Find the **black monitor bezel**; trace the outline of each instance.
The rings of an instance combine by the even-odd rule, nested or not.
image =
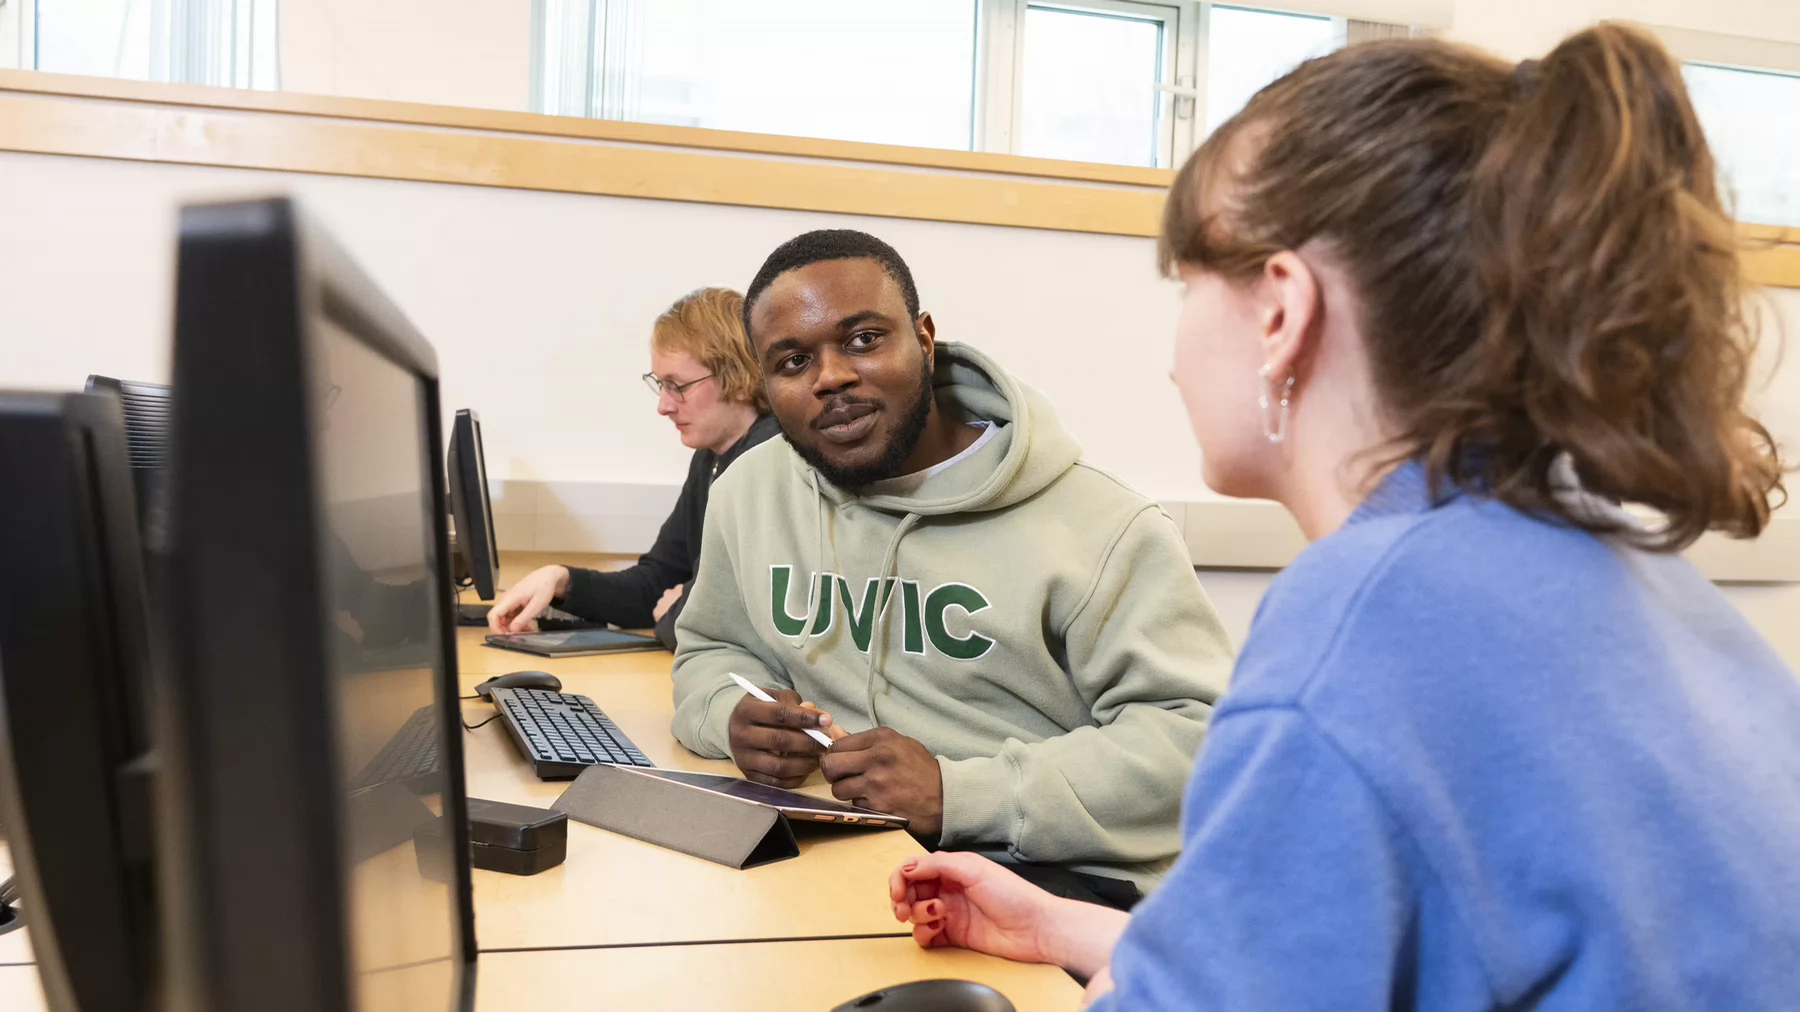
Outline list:
[[[430,346],[342,252],[287,199],[190,205],[182,209],[177,283],[171,502],[167,660],[156,668],[169,677],[160,786],[165,924],[174,1007],[309,1012],[350,1007],[351,990],[341,872],[343,798],[336,762],[327,636],[325,565],[315,473],[315,413],[323,399],[313,368],[317,319],[329,319],[422,382],[436,568],[449,570],[441,424],[436,357]],[[447,580],[434,580],[440,631],[440,751],[448,781],[443,814],[452,834],[461,922],[456,957],[462,1008],[473,1002],[475,946],[452,603]],[[254,839],[255,854],[236,849]]]
[[[494,600],[497,592],[498,554],[479,418],[472,409],[458,409],[453,419],[449,449],[446,458],[451,506],[455,528],[455,543],[478,597],[484,601]]]
[[[116,401],[102,394],[0,393],[0,473],[31,494],[0,496],[0,788],[0,821],[4,821],[42,984],[50,1008],[90,1012],[132,1012],[148,1006],[156,984],[155,907],[143,758],[150,747],[146,595],[123,419]]]

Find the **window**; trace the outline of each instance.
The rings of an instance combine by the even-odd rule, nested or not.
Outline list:
[[[1333,51],[1344,44],[1346,27],[1341,20],[1221,6],[1212,8],[1207,41],[1206,130],[1209,134],[1243,107],[1256,92],[1307,59]]]
[[[1162,80],[1166,57],[1167,22],[1161,19],[1033,5],[1025,10],[1020,83],[1015,102],[1019,153],[1050,158],[1146,165],[1158,165],[1163,101],[1155,86]]]
[[[1694,104],[1720,168],[1723,183],[1737,220],[1762,224],[1800,226],[1800,116],[1800,75],[1693,63],[1684,66],[1684,75]]]
[[[1345,19],[1286,14],[1187,0],[637,0],[534,0],[533,109],[557,114],[1145,166],[1174,166],[1209,129],[1240,108],[1256,90],[1305,59],[1344,44]]]
[[[279,87],[279,37],[277,0],[22,0],[22,66],[32,69],[61,73],[271,89]]]
[[[974,64],[975,0],[910,0],[877,3],[866,0],[534,0],[534,16],[538,22],[534,103],[538,111],[644,122],[947,148],[969,148]]]

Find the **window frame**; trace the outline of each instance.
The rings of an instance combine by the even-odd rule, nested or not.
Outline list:
[[[281,39],[280,0],[227,0],[220,6],[218,23],[193,22],[184,38],[173,25],[184,22],[172,5],[182,0],[171,0],[171,7],[162,10],[161,17],[171,22],[169,44],[163,51],[151,52],[149,81],[194,84],[262,91],[281,91]],[[12,40],[17,62],[0,61],[0,67],[39,71],[36,41],[37,8],[41,0],[0,0],[0,47]],[[256,62],[258,19],[267,19],[272,61],[266,68]]]
[[[1682,66],[1692,64],[1721,69],[1800,77],[1800,44],[1770,39],[1732,35],[1621,19],[1620,23],[1646,31],[1658,38]],[[1773,222],[1760,222],[1735,218],[1736,223],[1754,239],[1793,242],[1800,237],[1800,225],[1784,225]]]
[[[977,65],[975,87],[976,114],[972,151],[1019,155],[1023,111],[1022,82],[1027,10],[1038,8],[1154,22],[1159,25],[1162,50],[1156,87],[1159,97],[1155,168],[1168,168],[1194,146],[1195,100],[1181,89],[1195,88],[1200,60],[1200,23],[1211,4],[1180,0],[977,0]]]
[[[1214,6],[1330,19],[1340,45],[1363,25],[1415,33],[1421,28],[1351,20],[1360,5],[1378,12],[1393,0],[1243,0],[1215,4],[1214,0],[973,0],[975,23],[971,92],[972,114],[968,148],[923,149],[1020,157],[1020,135],[1025,12],[1034,7],[1152,21],[1161,27],[1163,52],[1155,88],[1160,93],[1154,167],[1102,162],[1069,163],[1168,170],[1174,168],[1203,140],[1209,27]],[[552,0],[532,0],[531,112],[627,122],[622,101],[630,44],[626,38],[629,4],[648,0],[565,0],[563,18],[552,18]],[[577,19],[585,24],[585,39],[578,45],[566,38],[557,41],[565,56],[585,49],[586,67],[563,66],[556,84],[557,106],[550,109],[548,60],[553,22],[560,21],[564,33]],[[579,102],[573,99],[574,88],[583,90]],[[578,4],[584,17],[572,17]]]

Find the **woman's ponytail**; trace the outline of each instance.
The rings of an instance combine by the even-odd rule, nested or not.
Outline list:
[[[1781,475],[1768,432],[1741,409],[1756,342],[1746,315],[1735,231],[1718,195],[1717,169],[1675,61],[1656,41],[1634,29],[1606,23],[1569,37],[1543,60],[1521,64],[1514,74],[1515,104],[1475,166],[1470,185],[1470,247],[1481,295],[1489,307],[1474,353],[1491,373],[1482,469],[1500,494],[1547,508],[1551,492],[1548,462],[1566,452],[1589,492],[1660,509],[1667,523],[1636,539],[1655,548],[1679,549],[1712,527],[1751,537],[1764,527]],[[1442,446],[1440,460],[1451,469],[1454,450]]]
[[[1675,62],[1654,39],[1621,25],[1603,24],[1571,36],[1542,60],[1511,66],[1465,46],[1429,39],[1378,41],[1311,60],[1260,92],[1202,146],[1177,176],[1166,210],[1159,253],[1166,272],[1183,263],[1235,276],[1253,276],[1272,253],[1313,242],[1330,251],[1356,283],[1370,367],[1397,456],[1422,459],[1434,483],[1454,485],[1655,550],[1680,550],[1710,528],[1752,537],[1767,524],[1773,498],[1783,495],[1781,465],[1770,435],[1742,407],[1756,345],[1733,225],[1719,198],[1715,164]],[[1664,521],[1648,530],[1567,501],[1565,458],[1587,492],[1660,510]]]

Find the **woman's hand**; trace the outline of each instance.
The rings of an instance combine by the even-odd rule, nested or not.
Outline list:
[[[536,617],[549,607],[552,601],[566,592],[570,578],[569,569],[559,565],[551,565],[535,570],[504,593],[490,610],[487,617],[489,629],[496,634],[533,632],[537,630]]]
[[[890,895],[897,920],[913,923],[913,937],[922,948],[953,946],[971,949],[1023,962],[1055,962],[1044,944],[1047,919],[1052,915],[1056,898],[991,860],[971,853],[939,852],[907,861],[890,876]]]
[[[1055,897],[991,860],[971,853],[943,851],[908,860],[890,876],[890,896],[897,920],[912,923],[915,941],[922,947],[958,946],[1018,961],[1052,963],[1083,976],[1093,977],[1107,967],[1113,948],[1129,922],[1129,914],[1111,908]]]

